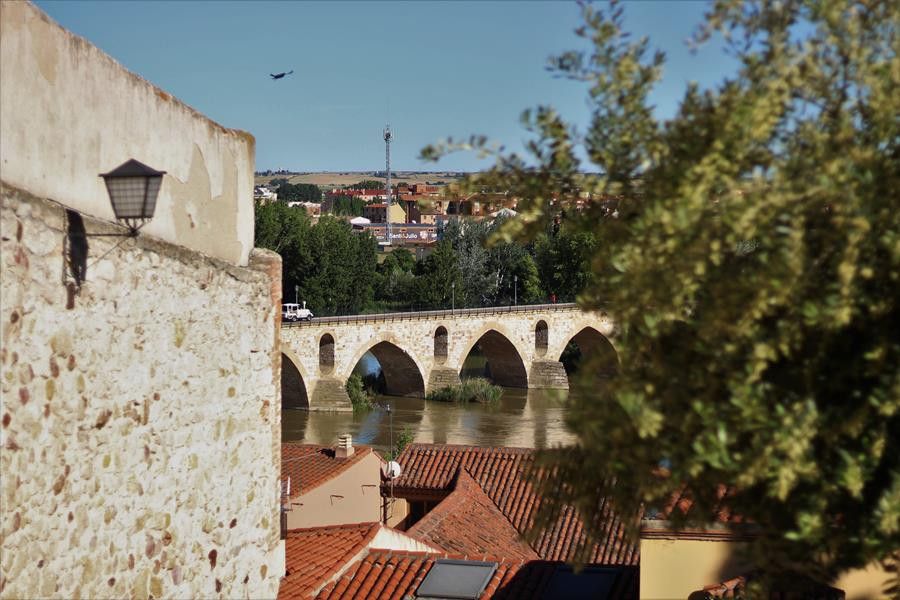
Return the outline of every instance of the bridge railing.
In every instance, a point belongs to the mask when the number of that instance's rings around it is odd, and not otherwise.
[[[302,321],[293,323],[282,322],[282,327],[299,327],[326,324],[381,322],[443,317],[460,317],[490,314],[503,314],[529,312],[582,310],[574,303],[556,303],[554,304],[543,304],[508,306],[499,306],[475,308],[448,309],[424,311],[381,313],[324,317],[316,317],[312,320],[307,322]]]

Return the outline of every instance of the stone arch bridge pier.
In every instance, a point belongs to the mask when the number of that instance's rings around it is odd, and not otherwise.
[[[477,345],[489,364],[490,378],[498,385],[523,388],[568,389],[568,379],[560,358],[568,344],[573,341],[583,354],[602,352],[609,354],[613,370],[616,363],[615,351],[610,340],[613,336],[613,322],[604,312],[585,311],[572,304],[539,305],[346,316],[316,319],[308,323],[281,324],[282,394],[284,406],[307,408],[311,410],[349,410],[351,406],[345,388],[345,383],[364,354],[370,351],[380,362],[388,395],[422,397],[431,390],[459,382],[464,360]]]

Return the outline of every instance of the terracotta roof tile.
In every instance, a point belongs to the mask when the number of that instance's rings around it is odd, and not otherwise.
[[[465,469],[517,531],[524,534],[533,521],[541,505],[541,499],[525,476],[533,464],[535,453],[534,449],[514,448],[485,448],[474,446],[423,444],[410,444],[398,459],[403,468],[403,474],[394,481],[394,494],[399,497],[412,497],[421,492],[448,494],[453,488],[454,478],[461,469]],[[591,547],[585,560],[589,563],[611,565],[638,565],[639,544],[625,540],[625,526],[604,500],[598,515],[598,524],[604,533],[601,540]],[[545,530],[531,545],[540,557],[546,560],[562,561],[574,559],[578,545],[585,542],[584,526],[573,507],[562,507],[553,518],[554,525]]]
[[[355,446],[355,452],[353,456],[346,458],[336,458],[334,450],[327,446],[293,443],[282,443],[281,473],[283,479],[291,477],[291,497],[305,493],[332,478],[373,452],[372,448],[365,446]]]
[[[407,534],[449,552],[465,554],[487,554],[512,559],[536,560],[540,557],[521,537],[519,533],[504,516],[464,468],[460,469],[453,492],[407,531]]]
[[[285,542],[286,564],[286,573],[281,582],[278,595],[278,600],[292,600],[312,597],[326,582],[362,552],[380,529],[379,522],[348,525],[288,530]]]
[[[497,568],[479,600],[495,599],[500,600],[525,600],[543,598],[555,572],[564,566],[559,562],[534,560],[497,560],[487,556],[445,555],[379,550],[370,550],[367,555],[344,572],[339,579],[325,586],[316,598],[320,600],[332,600],[356,598],[379,600],[413,598],[417,589],[438,558],[485,560],[497,563]],[[630,567],[617,567],[615,586],[606,600],[637,600],[638,568]]]

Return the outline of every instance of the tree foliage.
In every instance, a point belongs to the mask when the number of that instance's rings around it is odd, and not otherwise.
[[[900,4],[887,1],[784,0],[780,2],[720,0],[712,6],[697,41],[720,34],[741,66],[712,90],[689,85],[678,112],[669,122],[657,122],[648,98],[665,62],[661,53],[650,54],[647,40],[631,40],[622,30],[622,7],[583,8],[584,24],[576,32],[593,46],[587,52],[567,52],[550,61],[554,72],[585,82],[592,116],[582,134],[548,106],[524,113],[523,120],[534,136],[527,146],[532,159],[492,150],[483,137],[425,148],[425,159],[465,146],[497,154],[497,166],[467,183],[473,190],[491,184],[518,196],[520,218],[506,223],[502,237],[526,242],[543,232],[565,207],[560,230],[575,236],[591,230],[599,240],[588,252],[593,276],[578,299],[584,306],[608,309],[618,324],[619,375],[599,392],[586,379],[567,420],[579,439],[566,462],[549,457],[567,483],[551,497],[574,504],[587,516],[596,513],[598,497],[609,496],[622,511],[664,505],[685,485],[695,504],[689,515],[671,514],[677,524],[710,519],[724,484],[734,488],[727,504],[760,528],[751,548],[756,562],[771,574],[790,569],[827,581],[840,571],[886,557],[900,542],[900,251],[900,143],[900,60],[896,51]],[[591,199],[585,210],[575,210],[576,200]]]
[[[348,189],[361,190],[371,189],[372,190],[378,190],[385,189],[386,184],[384,181],[376,180],[363,180],[353,184],[347,186]]]
[[[335,215],[342,216],[361,216],[364,212],[365,203],[361,198],[357,197],[341,195],[332,199],[330,212]]]
[[[256,245],[274,250],[283,257],[282,273],[284,294],[293,301],[295,286],[299,287],[299,300],[305,300],[317,316],[362,313],[374,300],[377,242],[369,233],[354,233],[348,223],[329,217],[324,217],[314,226],[303,209],[289,207],[281,202],[256,205]]]
[[[311,184],[291,184],[285,182],[278,186],[276,192],[280,201],[291,202],[297,201],[306,202],[320,202],[322,194],[318,186]]]

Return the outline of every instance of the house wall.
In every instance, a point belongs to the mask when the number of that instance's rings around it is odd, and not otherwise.
[[[154,219],[143,229],[147,234],[239,265],[247,265],[254,238],[253,167],[255,142],[251,134],[222,127],[128,70],[90,43],[59,26],[29,2],[0,2],[0,140],[0,160],[3,181],[44,198],[51,198],[82,213],[108,220],[114,219],[105,186],[98,173],[110,171],[132,157],[158,170],[166,171]]]
[[[693,592],[701,590],[704,586],[727,580],[733,577],[745,574],[750,570],[748,564],[742,561],[739,556],[744,543],[738,542],[695,540],[658,539],[641,539],[640,600],[670,600],[676,598],[686,599]]]
[[[721,582],[752,571],[754,566],[741,558],[741,552],[746,543],[704,540],[641,539],[640,596],[642,600],[658,600],[676,598],[687,598],[692,592],[700,590],[705,586]],[[845,591],[846,600],[869,600],[883,597],[889,575],[880,564],[875,563],[864,569],[848,571],[829,585]]]
[[[278,334],[281,260],[276,254],[253,250],[253,138],[224,129],[123,68],[90,44],[57,26],[29,2],[1,2],[0,15],[0,416],[0,597],[5,598],[216,598],[275,598],[284,568],[283,544],[279,541],[280,409],[280,358]],[[118,234],[99,172],[113,168],[130,157],[166,171],[156,218],[135,238],[109,237],[67,238],[66,208],[82,213],[87,233]],[[86,278],[79,287],[66,270],[66,255],[86,267]]]
[[[879,563],[873,563],[865,569],[856,569],[843,574],[830,585],[844,591],[846,600],[867,600],[886,597],[884,591],[890,578],[890,576]]]
[[[380,471],[381,461],[376,454],[372,452],[333,478],[292,499],[292,508],[287,514],[287,529],[302,528],[381,521]]]
[[[387,503],[387,519],[385,524],[389,527],[395,527],[405,519],[409,513],[409,504],[406,499],[396,497],[391,500],[390,498],[385,498],[385,502]]]

